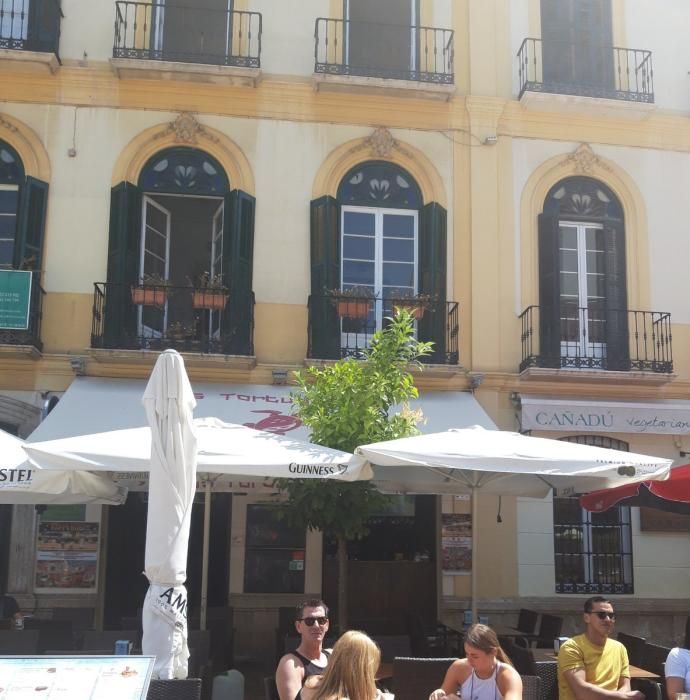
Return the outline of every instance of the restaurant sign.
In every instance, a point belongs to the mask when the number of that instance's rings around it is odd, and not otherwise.
[[[521,400],[521,430],[541,430],[545,431],[650,434],[662,434],[681,435],[690,434],[690,401],[652,401],[643,403],[623,402],[607,402],[540,398],[522,395]]]
[[[29,316],[31,293],[32,271],[0,270],[0,329],[26,330],[29,326]]]

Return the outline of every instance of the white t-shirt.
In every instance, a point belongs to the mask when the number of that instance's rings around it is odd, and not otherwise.
[[[684,692],[690,692],[690,650],[678,647],[671,650],[667,658],[665,666],[665,677],[682,678],[684,683]]]

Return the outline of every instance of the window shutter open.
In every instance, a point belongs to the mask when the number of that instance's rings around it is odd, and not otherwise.
[[[223,248],[223,279],[229,290],[230,297],[225,309],[222,327],[229,337],[223,351],[228,354],[253,355],[253,314],[254,310],[253,287],[253,254],[256,199],[252,195],[240,190],[232,190],[225,198],[226,215],[224,219]]]
[[[340,230],[340,206],[337,200],[330,196],[323,196],[311,202],[310,225],[311,289],[310,327],[311,357],[326,359],[335,359],[340,357],[340,328],[335,306],[325,296],[325,291],[340,288],[341,241]]]
[[[137,282],[139,268],[141,224],[141,192],[138,187],[128,182],[124,181],[112,188],[111,193],[106,293],[104,331],[106,346],[111,347],[115,346],[126,347],[126,338],[136,336],[136,307],[131,300],[130,286]]]
[[[48,192],[48,184],[29,176],[21,190],[17,231],[18,233],[15,245],[14,256],[15,269],[23,268],[41,271]]]
[[[630,362],[628,330],[625,237],[623,222],[619,220],[611,219],[604,223],[604,233],[606,302],[606,366],[607,370],[629,371],[630,367]]]
[[[420,293],[432,295],[432,303],[418,322],[419,339],[423,341],[433,341],[434,345],[429,361],[436,363],[445,363],[446,336],[448,311],[446,305],[447,277],[447,212],[439,203],[431,202],[423,207],[421,211],[418,250],[419,277],[418,288]]]
[[[561,339],[560,306],[560,272],[559,249],[559,234],[558,219],[554,216],[540,213],[538,222],[539,301],[540,310],[539,321],[540,355],[543,367],[560,367],[560,343]]]

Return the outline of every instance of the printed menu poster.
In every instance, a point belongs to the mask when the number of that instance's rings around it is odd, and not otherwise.
[[[472,568],[472,537],[471,514],[442,514],[442,534],[441,543],[442,573],[452,575],[470,573]]]
[[[98,546],[99,536],[99,522],[71,522],[49,521],[40,522],[36,548],[37,554],[35,586],[39,588],[96,588]]]
[[[24,700],[41,698],[41,700],[143,700],[146,696],[155,657],[147,656],[93,657],[0,657],[0,700]]]

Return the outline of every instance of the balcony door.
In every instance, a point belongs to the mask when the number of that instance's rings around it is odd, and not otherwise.
[[[541,0],[541,20],[543,83],[552,87],[554,92],[568,93],[570,88],[579,87],[581,95],[583,89],[590,88],[595,96],[602,90],[613,89],[614,85],[613,44],[611,14],[611,0]]]
[[[229,54],[232,34],[232,14],[233,0],[159,0],[154,6],[154,15],[152,19],[152,45],[157,54],[164,60],[199,63],[224,64]]]
[[[418,0],[344,0],[345,36],[345,63],[353,74],[377,77],[398,77],[402,79],[410,79],[410,73],[417,69],[418,21]]]

